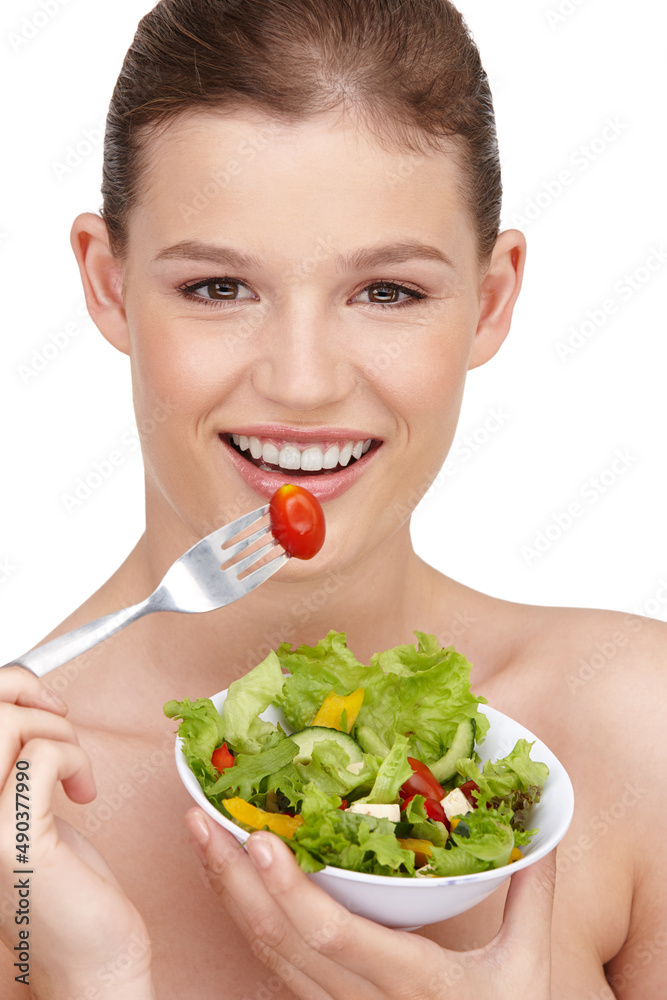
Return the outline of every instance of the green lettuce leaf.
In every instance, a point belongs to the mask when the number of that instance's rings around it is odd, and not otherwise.
[[[252,754],[239,753],[236,757],[233,766],[225,769],[208,791],[209,797],[224,795],[225,798],[238,795],[248,802],[256,789],[266,791],[260,787],[264,779],[268,779],[291,762],[298,753],[298,747],[291,739],[277,733],[267,746],[258,753]]]
[[[290,675],[275,703],[280,706],[289,725],[297,732],[311,723],[322,703],[332,690],[338,695],[346,696],[360,687],[365,687],[382,674],[379,669],[372,670],[360,663],[346,645],[346,633],[331,631],[313,647],[304,644],[292,652],[290,643],[283,643],[279,646],[277,654],[281,667],[289,671]]]
[[[397,736],[391,749],[380,765],[371,792],[359,801],[375,804],[389,804],[398,802],[400,787],[412,776],[412,769],[407,759],[408,755],[408,739],[404,736]]]
[[[275,725],[258,717],[272,703],[276,703],[281,692],[285,679],[280,668],[280,661],[273,651],[247,674],[231,683],[222,710],[222,718],[226,741],[234,753],[256,753],[264,746],[270,736],[278,730]]]
[[[460,722],[472,718],[476,723],[477,739],[480,743],[488,729],[488,719],[477,707],[486,700],[476,697],[470,690],[470,663],[452,647],[442,649],[433,635],[415,631],[419,646],[403,645],[373,656],[370,665],[373,681],[366,686],[364,699],[356,723],[362,745],[371,752],[379,753],[379,746],[374,747],[360,736],[370,730],[385,746],[391,746],[398,735],[408,736],[411,754],[428,764],[440,759],[449,747]],[[378,678],[376,673],[378,669],[382,672]]]
[[[451,832],[451,838],[456,847],[477,860],[487,863],[494,868],[508,864],[511,852],[515,845],[514,833],[510,826],[493,816],[485,809],[476,809],[467,814]]]
[[[539,801],[542,789],[549,773],[548,765],[530,759],[530,751],[533,744],[523,739],[519,739],[510,754],[496,762],[486,761],[481,770],[473,759],[466,759],[458,762],[457,768],[464,779],[473,779],[479,787],[480,791],[474,794],[480,808],[484,809],[488,804],[494,808],[504,805],[512,815],[512,827],[516,830],[525,831],[530,809],[533,804]]]
[[[419,874],[440,877],[454,877],[489,870],[493,867],[490,862],[483,861],[464,851],[454,848],[450,849],[436,846],[432,848],[432,853],[428,864],[419,870]]]
[[[301,814],[305,824],[296,830],[293,840],[288,842],[299,858],[298,849],[306,850],[319,865],[329,864],[351,870],[380,875],[396,875],[406,877],[414,875],[414,853],[401,848],[395,836],[395,825],[388,820],[354,814],[338,808],[340,801],[339,796],[328,796],[313,785],[305,788]]]
[[[178,735],[183,739],[183,751],[190,766],[204,788],[216,780],[219,774],[210,762],[213,751],[225,741],[223,722],[212,701],[208,698],[199,699],[193,702],[186,698],[181,701],[171,700],[164,705],[163,712],[169,718],[178,718],[182,720],[178,728]]]
[[[349,754],[333,740],[321,740],[314,745],[311,760],[307,763],[299,763],[295,765],[304,785],[308,782],[312,782],[327,795],[338,795],[345,799],[353,789],[370,791],[378,773],[379,759],[364,753],[363,765],[357,774],[347,770],[350,763]]]

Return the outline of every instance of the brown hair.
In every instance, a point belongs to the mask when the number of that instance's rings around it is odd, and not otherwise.
[[[499,230],[502,190],[498,149],[490,86],[475,44],[460,12],[447,0],[161,0],[140,22],[114,90],[107,119],[104,153],[102,210],[115,256],[122,261],[127,253],[127,218],[139,198],[140,184],[148,162],[150,136],[186,112],[207,111],[229,115],[244,109],[263,112],[275,122],[293,125],[328,110],[355,111],[383,147],[416,153],[441,150],[452,139],[463,167],[463,191],[475,229],[480,265],[487,263]]]

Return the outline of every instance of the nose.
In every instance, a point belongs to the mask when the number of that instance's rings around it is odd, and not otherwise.
[[[323,311],[303,306],[285,311],[285,315],[268,320],[262,335],[262,351],[253,368],[253,384],[256,391],[264,398],[287,409],[298,411],[309,411],[329,406],[342,400],[353,390],[356,380],[353,367],[345,355],[343,329],[336,330],[336,319],[323,316]]]

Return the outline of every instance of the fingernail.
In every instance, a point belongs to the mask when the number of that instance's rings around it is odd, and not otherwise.
[[[43,687],[41,693],[43,702],[48,706],[52,708],[55,707],[61,710],[67,710],[67,705],[54,691],[47,687]]]
[[[206,860],[205,848],[209,840],[209,831],[205,821],[199,812],[186,813],[186,823],[191,835],[191,844],[200,861],[205,864]]]
[[[273,854],[271,846],[262,838],[258,838],[251,836],[247,842],[248,851],[253,861],[258,868],[265,869],[271,865],[273,858]]]

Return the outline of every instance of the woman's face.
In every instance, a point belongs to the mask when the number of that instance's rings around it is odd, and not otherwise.
[[[196,115],[173,125],[154,145],[140,203],[132,212],[123,286],[136,409],[146,462],[148,517],[197,537],[267,500],[282,483],[296,481],[321,498],[327,521],[327,540],[313,570],[351,564],[406,525],[407,515],[436,475],[452,442],[480,313],[480,278],[472,226],[459,190],[459,169],[452,155],[417,156],[386,152],[358,129],[327,116],[292,129],[261,118]],[[309,563],[285,568],[306,577]]]

